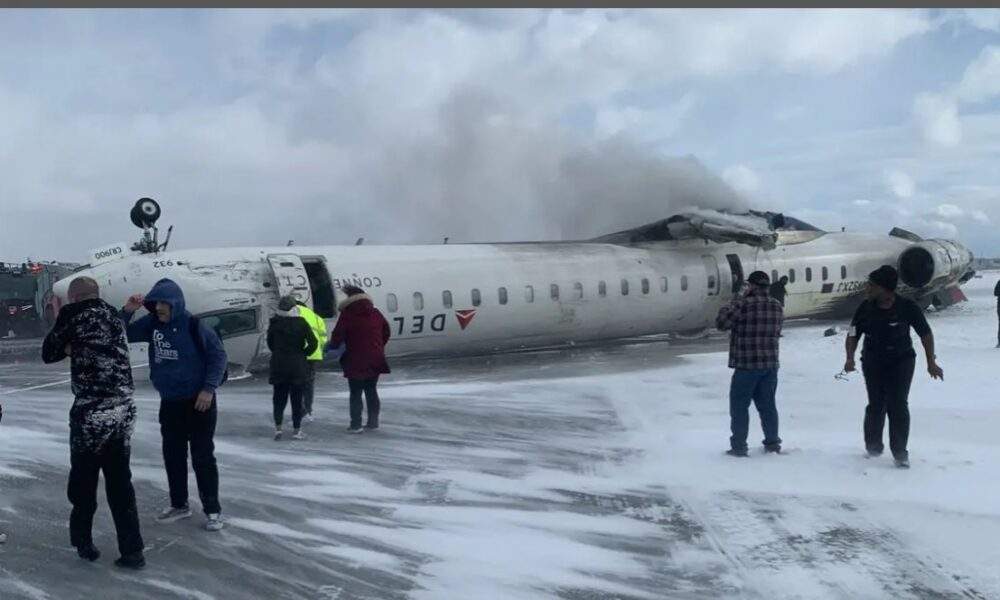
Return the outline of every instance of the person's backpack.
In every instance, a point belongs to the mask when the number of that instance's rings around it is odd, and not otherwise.
[[[207,353],[202,339],[200,335],[200,320],[194,316],[189,317],[189,331],[195,346],[203,359],[204,359]],[[226,383],[229,375],[227,366],[223,374],[220,382],[220,386]]]

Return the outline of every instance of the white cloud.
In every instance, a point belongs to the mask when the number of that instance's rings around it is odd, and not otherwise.
[[[954,91],[955,96],[963,103],[979,103],[1000,96],[1000,46],[989,46],[984,48],[974,61],[968,65],[961,80]]]
[[[965,211],[953,204],[942,204],[936,207],[936,214],[941,217],[947,219],[957,219],[965,216]]]
[[[910,198],[914,195],[916,188],[914,181],[908,174],[898,170],[892,170],[887,172],[885,176],[887,187],[897,198],[904,199]]]
[[[946,96],[923,93],[917,96],[914,102],[913,113],[925,139],[945,147],[955,147],[962,141],[962,127],[958,115],[958,105],[954,100]]]
[[[960,81],[944,93],[921,93],[914,99],[913,114],[918,124],[921,128],[925,139],[945,147],[955,147],[962,141],[962,128],[959,116],[959,106],[965,104],[977,104],[997,98],[1000,94],[1000,46],[987,46],[980,53],[966,68]]]
[[[855,206],[863,208],[868,207],[872,205],[872,201],[865,199],[856,199],[851,203]]]
[[[976,9],[964,9],[961,14],[964,19],[974,27],[987,31],[1000,32],[1000,9],[992,8],[978,8]]]
[[[937,220],[932,220],[926,223],[931,228],[935,235],[950,238],[956,238],[959,233],[958,227],[953,223]]]
[[[739,192],[747,196],[751,196],[760,190],[760,178],[759,174],[748,166],[740,164],[731,166],[725,169],[722,174],[723,180]]]

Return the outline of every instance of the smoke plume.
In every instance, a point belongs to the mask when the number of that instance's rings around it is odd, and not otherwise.
[[[583,239],[661,219],[688,208],[746,210],[747,204],[732,188],[693,157],[669,158],[658,155],[655,150],[621,137],[595,142],[575,133],[575,129],[532,118],[530,111],[486,93],[467,90],[455,94],[438,110],[436,121],[422,125],[420,134],[401,133],[370,156],[353,164],[350,198],[341,198],[327,216],[340,228],[348,228],[345,239],[361,236],[378,243],[435,242],[448,235],[453,241],[510,241]]]

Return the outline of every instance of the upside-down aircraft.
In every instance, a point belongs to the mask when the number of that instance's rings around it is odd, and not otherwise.
[[[159,204],[145,197],[132,208],[132,222],[144,231],[137,244],[114,243],[91,251],[87,264],[54,286],[54,311],[65,301],[68,284],[74,276],[87,275],[100,282],[102,298],[120,307],[130,294],[147,292],[161,277],[175,280],[185,292],[188,309],[216,329],[224,341],[231,364],[247,369],[264,364],[267,357],[266,328],[280,296],[292,293],[334,326],[344,285],[356,285],[366,291],[391,324],[390,356],[466,355],[540,348],[656,334],[691,332],[711,327],[720,306],[740,291],[746,275],[757,269],[769,273],[773,280],[787,275],[786,318],[843,316],[859,304],[868,273],[883,264],[895,265],[900,271],[900,292],[924,306],[943,307],[964,299],[959,286],[972,277],[972,254],[956,240],[922,239],[900,228],[883,235],[823,231],[799,220],[779,214],[753,211],[741,214],[694,209],[648,225],[583,241],[382,246],[372,245],[169,250],[158,238]]]

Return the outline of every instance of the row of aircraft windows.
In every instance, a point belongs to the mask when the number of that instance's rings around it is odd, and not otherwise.
[[[813,272],[812,268],[808,267],[805,270],[805,281],[810,283],[813,279]],[[824,266],[821,269],[821,277],[824,282],[830,280],[828,268]],[[840,280],[846,280],[848,274],[846,266],[840,266]],[[788,275],[789,283],[795,283],[796,279],[796,273],[795,269],[790,269]],[[772,270],[772,281],[778,280],[779,274],[777,270]]]
[[[393,313],[398,311],[398,300],[395,294],[389,293],[386,297],[387,312]],[[416,311],[424,310],[424,300],[422,292],[413,292],[413,306]],[[446,290],[442,292],[442,304],[444,308],[452,308],[454,303],[452,291]],[[572,298],[576,300],[582,299],[584,295],[583,283],[577,282],[572,285]],[[509,295],[507,287],[498,287],[497,296],[500,305],[508,305]],[[535,287],[527,284],[524,288],[524,301],[532,304],[535,300]],[[471,306],[480,306],[482,302],[482,292],[478,289],[471,289]],[[560,299],[560,288],[558,284],[549,284],[549,296],[555,302]],[[650,279],[644,278],[639,282],[642,295],[648,295],[651,290]],[[630,294],[630,285],[628,279],[622,279],[620,283],[620,292],[623,297]],[[607,285],[605,281],[599,281],[597,288],[598,297],[607,297]],[[684,275],[680,278],[680,291],[686,291],[690,288],[688,276]],[[667,277],[661,277],[660,282],[660,291],[666,293],[670,287]],[[710,278],[709,287],[714,288],[714,278]]]
[[[387,310],[391,313],[398,312],[398,300],[395,294],[389,293],[386,297]],[[413,308],[418,311],[424,310],[424,300],[422,292],[414,292],[413,297]],[[454,303],[452,292],[445,289],[442,293],[442,304],[444,308],[452,308]],[[500,287],[497,291],[499,305],[508,305],[509,295],[506,287]],[[480,289],[471,289],[471,305],[477,307],[482,304],[482,295]],[[524,289],[524,298],[526,303],[533,303],[535,299],[535,288],[527,284]],[[577,281],[573,286],[573,300],[581,300],[584,295],[583,285]],[[560,289],[558,284],[550,284],[549,295],[554,302],[560,299]],[[643,277],[639,283],[642,295],[649,295],[651,287],[649,279]],[[621,279],[620,284],[620,292],[623,297],[629,295],[630,287],[628,279]],[[607,297],[607,283],[599,280],[597,288],[598,296]],[[661,293],[666,293],[669,288],[668,277],[660,277],[660,287]],[[687,291],[689,287],[688,276],[684,275],[680,279],[680,291]],[[813,278],[813,269],[808,267],[805,270],[805,280],[810,283]],[[788,273],[789,283],[796,283],[796,269],[790,269]],[[716,283],[715,277],[709,276],[707,284],[709,289],[714,291]],[[821,267],[822,282],[829,279],[828,267]],[[847,266],[840,266],[841,281],[847,277]],[[777,270],[772,270],[772,281],[777,281],[779,275]]]

